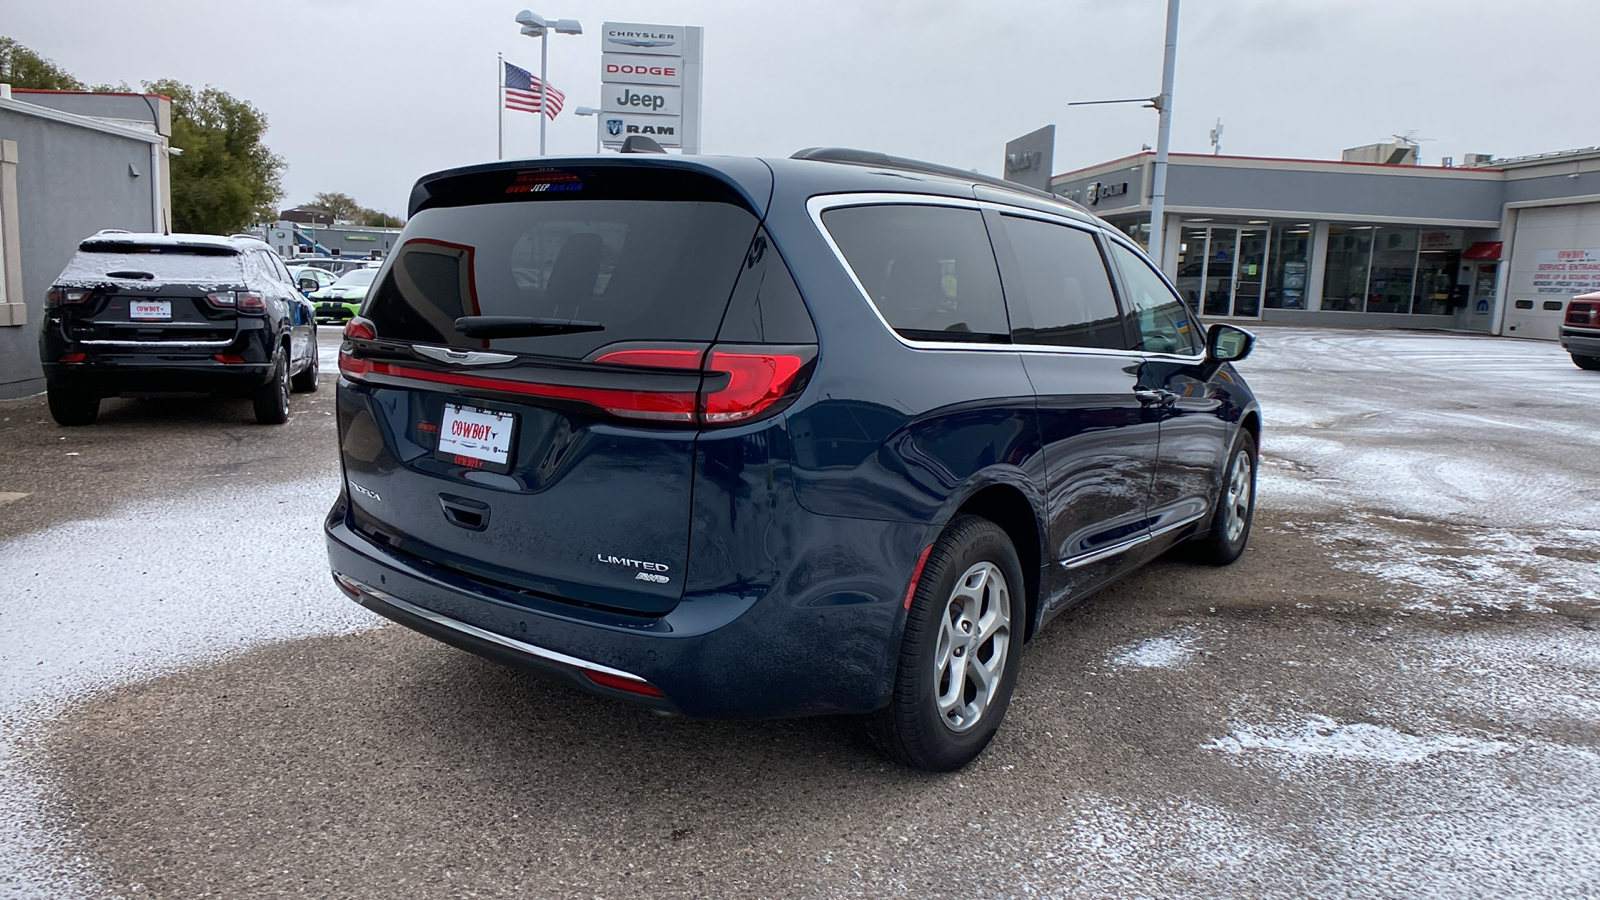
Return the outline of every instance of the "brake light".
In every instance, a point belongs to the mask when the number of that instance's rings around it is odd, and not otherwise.
[[[265,298],[261,295],[250,292],[237,292],[237,307],[239,311],[249,313],[264,313],[266,309]]]
[[[62,355],[58,358],[57,362],[62,363],[79,363],[86,359],[86,352],[70,352]]]
[[[346,325],[343,332],[344,339],[376,339],[376,333],[370,321],[359,317],[353,317]]]
[[[648,420],[691,423],[696,421],[696,393],[691,391],[676,392],[627,390],[541,383],[465,373],[434,371],[411,366],[356,358],[341,351],[339,366],[341,373],[356,380],[371,374],[442,384],[588,403],[619,417]]]
[[[45,308],[54,308],[64,305],[83,304],[89,297],[92,291],[55,288],[48,291],[46,301]]]
[[[213,292],[206,295],[207,300],[211,305],[222,308],[236,308],[236,292],[232,291],[223,291],[221,292]]]
[[[223,354],[219,353],[214,355],[214,359],[218,362],[226,364],[242,364],[246,362],[242,356],[235,354]]]

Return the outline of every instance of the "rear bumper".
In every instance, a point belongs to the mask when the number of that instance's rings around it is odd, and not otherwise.
[[[314,317],[320,321],[345,321],[354,317],[355,313],[353,308],[341,302],[333,301],[317,301],[314,310]]]
[[[45,363],[43,368],[48,383],[58,387],[108,397],[144,394],[242,395],[251,393],[270,380],[274,370],[271,363],[221,363],[209,357],[194,359],[129,354],[96,356],[81,363]]]
[[[1600,330],[1593,331],[1563,328],[1560,334],[1560,343],[1568,352],[1579,355],[1600,357]]]
[[[704,719],[753,719],[870,712],[888,701],[903,621],[898,589],[876,602],[788,602],[775,589],[747,594],[725,593],[687,597],[665,616],[647,617],[593,608],[490,585],[376,544],[347,526],[343,499],[328,516],[325,532],[331,567],[348,594],[351,582],[368,587],[355,598],[363,605],[395,621],[457,647],[595,693]],[[654,697],[596,682],[589,673],[599,668],[648,683],[664,696]]]

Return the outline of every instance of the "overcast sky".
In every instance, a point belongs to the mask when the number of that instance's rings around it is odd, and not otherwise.
[[[879,0],[786,2],[721,0],[562,0],[535,12],[581,20],[585,35],[551,37],[549,79],[568,96],[568,110],[549,125],[551,153],[590,153],[596,122],[571,115],[571,106],[599,105],[599,28],[603,21],[702,25],[706,31],[703,149],[708,153],[782,155],[817,144],[871,148],[999,174],[1004,142],[1046,124],[1057,124],[1056,173],[1116,158],[1155,141],[1156,115],[1135,105],[1067,108],[1068,100],[1150,96],[1159,91],[1165,0]],[[520,36],[512,19],[524,3],[483,0],[282,0],[257,4],[206,0],[0,0],[0,30],[91,83],[171,78],[217,86],[258,106],[269,118],[268,144],[288,162],[286,204],[304,202],[316,191],[346,191],[363,204],[402,214],[412,181],[429,171],[496,157],[496,52],[537,73],[539,42]],[[1175,152],[1209,152],[1208,132],[1220,116],[1225,154],[1336,158],[1341,149],[1414,132],[1427,165],[1475,151],[1510,156],[1600,144],[1596,96],[1600,0],[1185,0],[1179,30],[1172,147]],[[529,113],[507,112],[507,156],[537,153],[537,120]]]

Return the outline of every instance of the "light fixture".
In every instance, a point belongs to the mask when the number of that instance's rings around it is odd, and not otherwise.
[[[521,26],[521,33],[526,36],[538,38],[541,43],[540,90],[540,108],[538,113],[540,124],[540,144],[539,151],[541,156],[546,155],[546,133],[549,116],[546,110],[546,91],[548,87],[547,68],[548,32],[552,30],[561,34],[579,35],[583,33],[581,23],[574,19],[563,19],[549,20],[529,10],[523,10],[516,15],[515,20]]]
[[[603,113],[603,109],[585,106],[574,107],[574,113],[579,117],[599,116]],[[595,153],[598,154],[602,152],[602,141],[600,131],[602,124],[597,118],[596,127]]]

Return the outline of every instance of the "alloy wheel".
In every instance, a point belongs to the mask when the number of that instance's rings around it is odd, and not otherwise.
[[[941,618],[935,653],[935,701],[941,722],[953,732],[965,732],[977,725],[993,702],[1004,672],[1009,648],[1011,610],[1008,584],[1000,568],[991,562],[984,561],[971,566],[956,583]]]
[[[1230,471],[1224,499],[1226,514],[1225,534],[1229,542],[1237,541],[1246,526],[1251,509],[1253,488],[1253,465],[1249,451],[1242,447],[1235,455]]]

